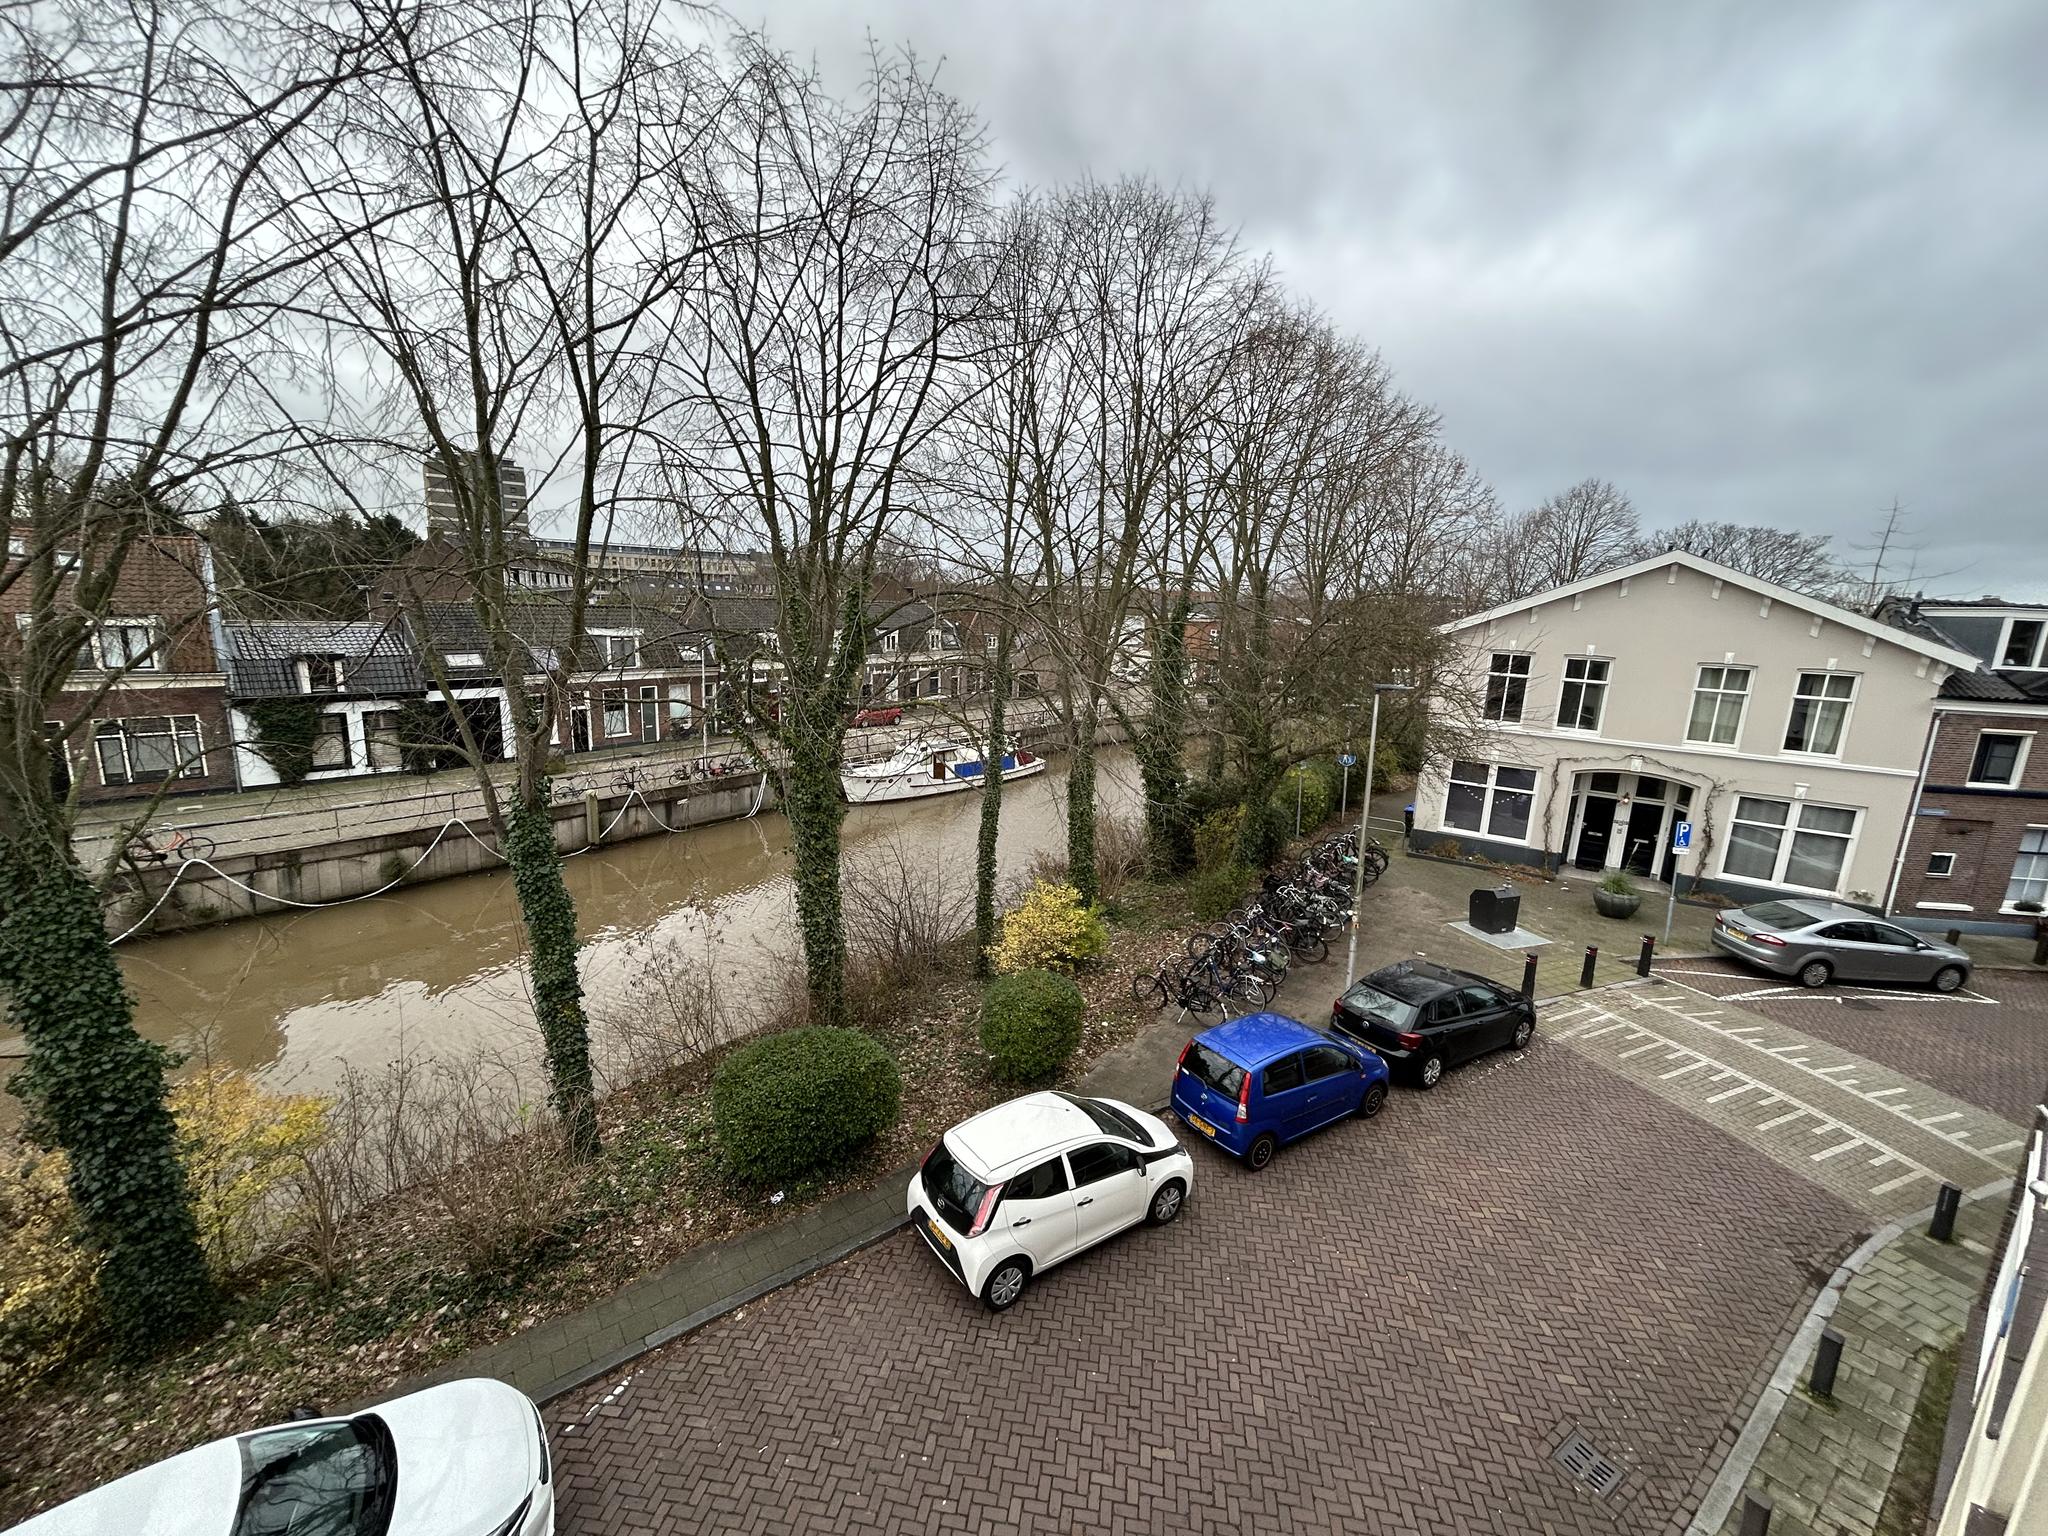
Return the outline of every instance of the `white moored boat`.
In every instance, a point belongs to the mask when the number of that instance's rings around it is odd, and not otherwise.
[[[857,804],[922,798],[981,787],[986,769],[980,749],[941,740],[912,741],[881,762],[847,768],[841,773],[845,799]],[[1046,766],[1044,758],[1014,747],[1001,759],[1000,776],[1004,782],[1042,772]]]

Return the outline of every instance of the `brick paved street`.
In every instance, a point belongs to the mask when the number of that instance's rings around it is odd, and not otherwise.
[[[1973,997],[1957,1001],[1929,993],[1843,985],[1808,993],[1725,961],[1687,959],[1658,966],[1658,973],[1673,983],[1721,997],[1743,996],[1741,1007],[1880,1062],[2025,1127],[2048,1082],[2048,973],[2030,970],[1982,970],[1973,977],[1969,990]]]
[[[906,1232],[553,1404],[563,1531],[1108,1531],[1651,1532],[1681,1528],[1811,1291],[1867,1220],[1826,1192],[1582,1055],[1540,1039],[1531,1051],[1466,1067],[1432,1095],[1400,1092],[1380,1121],[1340,1126],[1286,1152],[1257,1177],[1200,1148],[1196,1197],[1177,1227],[1132,1233],[1047,1275],[1010,1315],[986,1315]],[[1574,1484],[1548,1453],[1574,1429],[1627,1471],[1606,1500]]]

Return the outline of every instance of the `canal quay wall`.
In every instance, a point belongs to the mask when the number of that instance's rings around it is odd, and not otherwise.
[[[197,833],[215,845],[203,858],[123,865],[105,899],[109,932],[118,939],[173,933],[253,917],[331,905],[425,882],[505,868],[475,778],[459,771],[422,779],[408,775],[359,778],[168,805],[155,830],[160,844],[167,829]],[[775,811],[778,801],[773,784],[759,770],[708,777],[695,772],[700,748],[693,743],[578,760],[556,780],[551,814],[557,846],[565,855]],[[1047,712],[1020,725],[1013,734],[1020,747],[1056,751],[1061,744],[1058,721]],[[80,854],[89,866],[106,851],[94,845],[93,829],[81,827]],[[1124,733],[1110,721],[1097,730],[1101,745],[1118,744]],[[894,747],[875,732],[863,734],[863,745]],[[114,823],[107,817],[98,830],[110,837]]]

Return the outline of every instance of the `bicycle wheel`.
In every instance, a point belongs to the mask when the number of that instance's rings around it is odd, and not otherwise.
[[[1327,959],[1329,950],[1327,941],[1321,934],[1304,931],[1298,934],[1290,946],[1297,955],[1311,963],[1321,963]]]
[[[1149,973],[1133,976],[1132,989],[1134,1001],[1141,1007],[1156,1009],[1164,1006],[1168,1000],[1169,994],[1166,986],[1159,973]]]
[[[177,850],[179,857],[183,860],[206,860],[212,858],[216,850],[215,840],[203,834],[195,833],[187,833],[179,842]]]

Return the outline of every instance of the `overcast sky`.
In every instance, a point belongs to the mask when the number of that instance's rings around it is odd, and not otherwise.
[[[1930,591],[2048,599],[2048,3],[2034,0],[1956,4],[1470,4],[1048,3],[1044,0],[801,0],[754,12],[735,10],[848,84],[866,34],[915,47],[988,122],[997,156],[1015,183],[1134,173],[1209,187],[1252,249],[1272,251],[1296,291],[1380,348],[1406,388],[1442,410],[1447,436],[1516,508],[1592,474],[1622,486],[1652,528],[1699,517],[1829,532],[1844,555],[1872,538],[1894,496],[1903,504]]]

